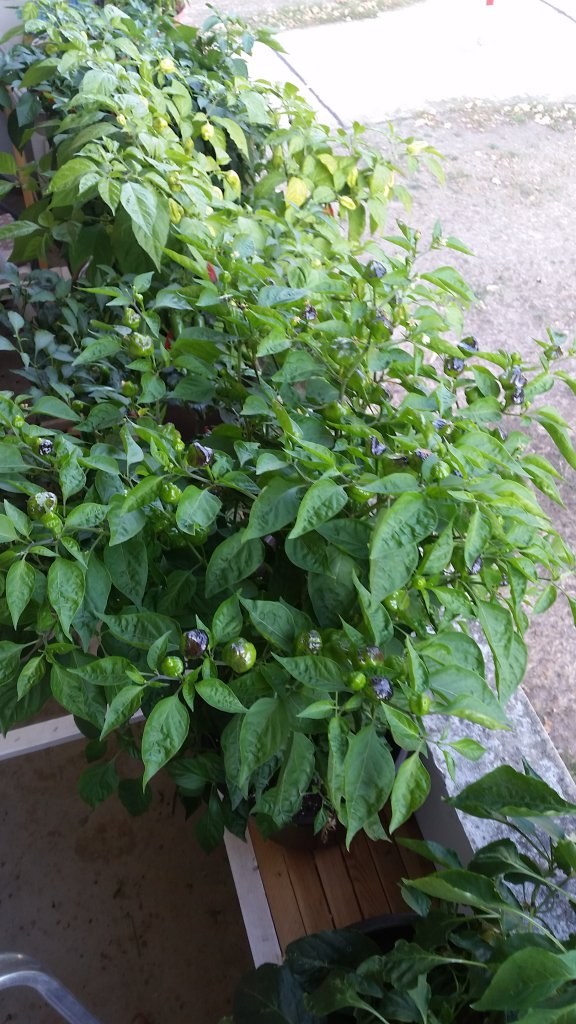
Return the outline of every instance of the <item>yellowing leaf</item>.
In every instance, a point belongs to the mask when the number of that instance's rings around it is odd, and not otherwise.
[[[293,176],[289,181],[287,187],[285,197],[287,205],[292,204],[298,207],[302,206],[309,196],[311,191],[303,180]]]

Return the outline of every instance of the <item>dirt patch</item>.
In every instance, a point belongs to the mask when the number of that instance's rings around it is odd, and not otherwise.
[[[445,155],[446,187],[427,176],[413,185],[414,207],[404,218],[428,233],[437,219],[441,221],[444,233],[459,237],[476,253],[472,259],[447,250],[445,262],[457,266],[476,290],[478,302],[467,318],[467,327],[485,349],[518,349],[538,363],[538,350],[533,339],[544,339],[547,326],[566,333],[569,344],[574,338],[576,323],[573,277],[576,258],[576,107],[572,104],[556,105],[517,103],[497,107],[471,102],[458,108],[450,106],[395,121],[395,127],[403,134],[424,138]],[[572,771],[576,765],[576,736],[573,694],[576,682],[576,633],[567,602],[561,597],[547,614],[537,617],[528,634],[529,656],[526,690],[549,734]],[[576,494],[573,471],[568,470],[569,477],[563,489],[565,509],[543,503],[572,547],[576,549]],[[576,399],[564,384],[542,400],[555,405],[570,424],[576,426]],[[560,462],[550,438],[542,431],[534,438],[538,451],[558,466]],[[566,581],[566,589],[575,594],[574,579]]]

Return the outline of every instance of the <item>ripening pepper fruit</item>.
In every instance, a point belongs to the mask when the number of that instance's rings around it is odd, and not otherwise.
[[[59,537],[63,530],[63,523],[60,517],[56,512],[50,511],[41,516],[40,520],[43,526],[51,532],[54,537]]]
[[[301,633],[297,638],[295,644],[295,653],[298,655],[317,655],[322,651],[323,643],[322,638],[319,632],[315,630],[309,630]]]
[[[413,714],[420,715],[428,714],[432,703],[430,698],[427,694],[419,693],[418,694],[414,694],[409,697],[409,706],[410,710]]]
[[[171,189],[181,189],[181,177],[177,170],[168,174],[167,179],[167,183]]]
[[[380,669],[385,660],[384,654],[380,648],[375,646],[360,647],[356,653],[356,661],[359,668],[371,672]]]
[[[39,491],[29,498],[27,504],[27,512],[29,517],[34,520],[40,519],[44,514],[57,511],[58,501],[56,494],[50,491]]]
[[[207,633],[201,629],[193,629],[183,633],[181,639],[181,652],[183,657],[187,660],[196,660],[202,657],[208,648],[209,644],[209,638]]]
[[[350,197],[345,195],[341,195],[339,199],[340,206],[347,210],[352,211],[356,209],[356,202]]]
[[[348,497],[357,504],[365,504],[375,497],[374,494],[362,488],[355,485],[353,485],[347,488]]]
[[[253,644],[241,637],[239,637],[226,644],[222,652],[222,661],[237,674],[242,674],[249,671],[254,665],[256,661],[257,655],[256,649]]]
[[[198,468],[204,468],[212,464],[214,453],[212,449],[197,442],[193,442],[189,447],[186,456],[186,460],[189,465]]]
[[[367,677],[364,672],[357,671],[351,673],[348,677],[348,685],[353,691],[358,692],[364,689],[367,685]]]
[[[358,176],[358,169],[356,165],[348,172],[347,179],[347,183],[349,187],[353,188],[357,184]]]
[[[175,483],[165,482],[162,486],[160,493],[161,500],[166,504],[177,504],[182,494],[181,490]]]
[[[310,190],[307,184],[301,178],[295,177],[291,177],[288,182],[285,195],[285,200],[288,205],[292,204],[298,207],[302,206],[308,198],[310,194]]]
[[[116,118],[117,123],[121,128],[125,127],[127,123],[127,119],[123,113],[117,113]]]
[[[182,219],[184,212],[184,208],[171,197],[168,200],[170,222],[175,225],[179,224]]]
[[[25,418],[19,415],[15,415],[12,425],[15,430],[21,430],[26,424]]]
[[[46,457],[53,455],[54,446],[52,440],[45,438],[37,438],[35,441],[35,445],[37,453],[41,456]]]
[[[135,332],[130,335],[128,340],[127,347],[128,354],[133,358],[150,357],[154,352],[154,344],[153,340],[150,336]]]
[[[159,62],[159,70],[165,74],[171,74],[176,70],[176,66],[171,56],[167,56],[162,58]]]
[[[139,326],[141,322],[141,317],[139,313],[130,306],[124,310],[123,317],[123,324],[131,329],[136,330]]]
[[[241,190],[241,182],[239,176],[235,170],[228,170],[225,175],[225,179],[227,183],[232,189],[236,194],[240,194]]]
[[[181,658],[176,656],[169,656],[163,660],[160,666],[160,674],[172,678],[178,678],[182,676],[184,672],[184,664]]]
[[[122,380],[120,387],[121,394],[125,397],[131,398],[136,396],[138,393],[138,387],[135,382],[128,380]]]
[[[165,118],[161,116],[156,116],[153,121],[153,126],[155,130],[161,133],[165,132],[169,126],[168,122]]]
[[[213,125],[209,122],[205,122],[201,127],[200,132],[201,136],[204,141],[210,141],[214,137],[215,131]]]

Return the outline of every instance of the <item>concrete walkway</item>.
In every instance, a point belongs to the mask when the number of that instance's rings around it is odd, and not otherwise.
[[[253,77],[297,83],[329,121],[346,124],[356,120],[375,123],[399,112],[426,110],[437,103],[472,100],[499,101],[529,97],[554,102],[576,98],[574,55],[576,51],[576,0],[495,0],[491,7],[483,0],[424,0],[409,7],[385,13],[373,19],[331,24],[282,32],[277,37],[287,53],[279,55],[259,45],[250,64]]]

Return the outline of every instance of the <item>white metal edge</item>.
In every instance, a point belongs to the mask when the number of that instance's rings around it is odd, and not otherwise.
[[[76,725],[73,716],[69,715],[12,730],[5,736],[0,738],[0,762],[10,758],[39,751],[83,738],[82,734]]]
[[[248,833],[244,842],[230,832],[225,832],[225,843],[232,874],[255,967],[265,963],[281,964],[283,958],[251,840]]]

